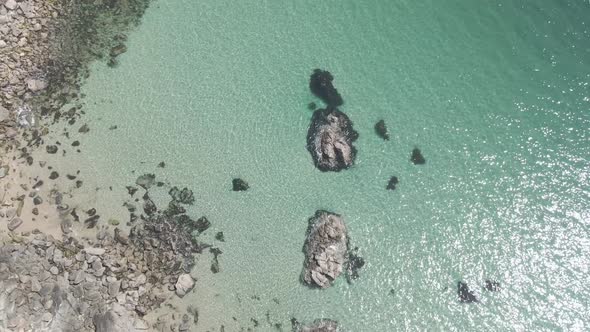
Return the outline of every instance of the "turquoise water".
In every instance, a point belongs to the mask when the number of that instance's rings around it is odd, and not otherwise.
[[[82,154],[71,154],[63,167],[80,169],[90,186],[113,186],[113,191],[96,191],[94,199],[104,206],[125,195],[125,185],[133,183],[138,174],[148,171],[173,184],[184,184],[195,191],[196,203],[191,213],[207,216],[214,226],[202,237],[211,242],[216,231],[225,233],[220,274],[211,274],[207,255],[198,259],[196,292],[183,300],[200,308],[199,331],[250,327],[266,331],[279,322],[288,331],[291,316],[304,321],[323,317],[335,319],[348,331],[433,330],[590,330],[590,110],[590,4],[586,1],[315,1],[169,1],[156,1],[147,12],[141,25],[128,37],[128,51],[114,70],[98,62],[84,88],[86,117],[92,131],[82,137]],[[352,169],[338,173],[322,173],[315,169],[304,144],[311,114],[306,105],[315,99],[308,90],[308,76],[317,67],[330,70],[345,101],[343,108],[359,133],[357,163]],[[342,278],[328,290],[310,290],[299,283],[307,219],[318,209],[327,209],[344,215],[352,241],[367,262],[360,279],[350,285]],[[459,304],[456,293],[457,280],[466,280],[482,302],[474,305]],[[387,122],[392,140],[383,142],[372,129],[380,118]],[[248,192],[231,192],[231,178],[242,177],[252,185]],[[409,162],[410,152],[417,145],[428,162],[418,167]],[[498,280],[503,286],[498,294],[482,290],[486,279]],[[392,174],[401,180],[395,192],[384,190]],[[112,203],[113,216],[123,209]],[[166,169],[155,168],[160,161],[166,161]]]

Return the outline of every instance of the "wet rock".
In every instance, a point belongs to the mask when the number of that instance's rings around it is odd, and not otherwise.
[[[138,189],[132,186],[126,186],[126,188],[128,192],[129,195],[132,196],[136,193]]]
[[[310,102],[308,105],[308,109],[314,111],[312,110],[316,110],[317,106],[315,102]]]
[[[304,325],[300,323],[294,318],[291,320],[293,331],[298,332],[339,332],[338,326],[338,322],[328,319],[320,319],[316,320],[309,324]]]
[[[57,153],[58,149],[59,148],[55,145],[49,145],[47,146],[46,147],[46,152],[50,154],[54,154]]]
[[[86,133],[90,131],[89,126],[86,124],[85,124],[79,128],[78,132],[81,133]]]
[[[307,139],[307,149],[311,154],[316,167],[322,171],[339,171],[348,168],[353,165],[356,154],[356,149],[352,144],[358,137],[358,133],[353,129],[351,120],[344,113],[337,110],[336,108],[329,107],[326,109],[319,109],[314,112],[308,132]]]
[[[426,161],[421,152],[418,148],[414,148],[412,152],[411,159],[412,163],[416,165],[426,164]]]
[[[80,144],[80,142],[78,141],[73,141],[71,145],[75,147],[79,146]]]
[[[245,191],[249,189],[249,186],[247,182],[239,178],[234,178],[232,181],[232,190],[235,191]]]
[[[9,231],[13,231],[17,229],[23,222],[19,217],[15,217],[8,223],[7,227]]]
[[[139,176],[137,180],[136,179],[136,184],[147,190],[152,187],[155,183],[155,175],[153,174],[146,174]]]
[[[389,140],[390,137],[389,136],[388,130],[384,121],[385,120],[379,120],[375,125],[375,131],[379,137],[380,135],[380,137],[385,140]]]
[[[184,204],[190,205],[194,203],[194,199],[193,192],[187,188],[182,188],[184,189],[180,190],[175,186],[169,191],[169,195],[172,197],[173,201]]]
[[[34,205],[39,205],[43,203],[43,199],[39,196],[35,196],[33,200]]]
[[[500,283],[496,281],[492,280],[486,280],[485,283],[485,289],[489,291],[496,292],[500,290]]]
[[[37,181],[32,187],[32,189],[36,189],[42,186],[45,183],[41,180]]]
[[[328,105],[333,106],[339,106],[343,104],[342,98],[334,86],[332,82],[334,78],[333,77],[330,72],[321,70],[319,69],[315,69],[310,78],[310,88],[311,92],[321,99]]]
[[[95,208],[92,208],[88,210],[87,209],[86,214],[90,216],[94,216],[96,213],[97,212]]]
[[[396,185],[399,183],[398,178],[396,176],[392,176],[390,179],[386,188],[388,190],[394,190],[396,189]]]
[[[194,286],[195,281],[193,279],[190,275],[191,274],[181,274],[178,278],[178,279],[175,285],[176,293],[179,297],[184,297]]]
[[[164,168],[166,164],[165,165],[165,161],[164,163],[163,161],[159,163],[158,166],[160,168]]]
[[[303,251],[305,255],[305,260],[302,275],[302,279],[308,286],[317,286],[321,288],[326,288],[331,286],[332,282],[342,273],[346,259],[348,238],[346,228],[343,220],[341,216],[327,211],[318,210],[314,217],[310,218],[307,232],[307,236]]]
[[[469,289],[466,283],[460,281],[457,283],[458,291],[458,295],[460,302],[465,303],[475,303],[479,302],[477,298],[473,292]]]
[[[49,179],[54,180],[58,178],[59,177],[59,173],[55,171],[52,171],[49,176]]]

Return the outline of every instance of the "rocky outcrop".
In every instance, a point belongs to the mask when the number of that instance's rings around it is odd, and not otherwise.
[[[293,329],[293,331],[298,332],[335,332],[339,331],[338,322],[330,319],[318,319],[309,324],[302,324],[293,318],[291,321]]]
[[[310,89],[315,95],[323,100],[327,105],[332,106],[339,106],[343,104],[343,100],[339,93],[333,85],[332,81],[334,79],[330,72],[318,69],[315,69],[310,78]]]
[[[234,178],[232,181],[232,190],[235,191],[245,191],[249,189],[249,184],[245,181],[239,178]]]
[[[333,107],[329,107],[325,109],[319,109],[314,112],[308,132],[307,141],[307,147],[312,157],[317,168],[322,171],[339,171],[351,167],[356,156],[356,149],[352,144],[358,137],[358,133],[352,128],[352,123],[346,114]]]
[[[314,217],[310,218],[307,233],[307,238],[303,250],[305,254],[305,260],[302,275],[303,282],[311,286],[316,286],[322,288],[330,287],[332,283],[343,271],[346,260],[348,241],[346,226],[341,216],[330,212],[319,210]]]
[[[387,190],[395,190],[397,185],[399,182],[398,178],[396,176],[392,176],[389,181],[387,186],[386,187]]]

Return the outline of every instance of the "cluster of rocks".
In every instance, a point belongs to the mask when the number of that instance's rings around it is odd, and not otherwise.
[[[0,327],[12,330],[47,330],[122,331],[149,330],[149,325],[140,318],[167,299],[172,291],[182,297],[194,288],[195,280],[187,271],[192,265],[183,243],[187,238],[179,235],[187,230],[179,228],[170,228],[171,236],[153,236],[139,231],[141,225],[136,225],[130,237],[117,227],[113,236],[104,228],[99,231],[94,246],[84,245],[70,237],[63,241],[56,240],[39,232],[34,232],[31,240],[13,234],[13,239],[19,243],[0,245]],[[183,318],[180,322],[169,322],[161,330],[168,330],[173,323],[181,331],[189,330],[192,322]],[[149,223],[149,217],[145,228],[151,228],[155,222]],[[158,218],[158,222],[170,223],[164,219]],[[191,246],[190,252],[196,251]]]
[[[308,285],[323,288],[327,288],[331,286],[333,281],[343,273],[341,272],[346,272],[348,281],[358,278],[358,271],[364,264],[364,260],[356,254],[357,249],[349,251],[349,240],[346,228],[342,216],[328,211],[318,210],[315,214],[309,221],[306,239],[303,250],[305,257],[304,265],[302,273],[302,281]]]
[[[457,293],[460,303],[478,303],[479,300],[474,292],[470,289],[466,283],[462,281],[457,281]],[[496,292],[500,290],[500,283],[496,281],[492,280],[486,280],[485,290],[492,292]]]

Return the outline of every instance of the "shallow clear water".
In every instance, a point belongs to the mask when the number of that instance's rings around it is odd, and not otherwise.
[[[115,70],[98,62],[83,90],[90,132],[82,137],[82,154],[71,153],[63,166],[81,170],[89,186],[113,187],[113,191],[92,192],[92,199],[115,216],[125,210],[112,202],[126,195],[124,186],[133,183],[138,174],[148,171],[173,184],[184,184],[195,191],[194,215],[206,215],[214,226],[201,237],[211,242],[216,231],[225,232],[220,274],[211,274],[208,257],[203,255],[194,274],[199,278],[195,293],[183,299],[200,308],[199,330],[235,331],[259,323],[258,330],[270,330],[278,322],[288,331],[291,316],[305,321],[323,317],[337,319],[347,331],[440,330],[586,330],[590,328],[590,161],[590,54],[590,3],[582,1],[375,1],[368,4],[357,1],[170,1],[156,1],[148,10],[141,25],[129,36],[128,49]],[[311,116],[306,104],[316,100],[308,90],[308,76],[317,67],[330,70],[346,104],[340,109],[349,115],[359,133],[357,165],[341,173],[322,173],[315,169],[304,141]],[[307,220],[319,208],[343,214],[353,243],[367,262],[360,279],[350,285],[342,278],[328,290],[310,290],[299,282]],[[456,281],[465,280],[481,299],[481,304],[467,305],[457,302]],[[387,122],[392,140],[383,142],[372,129],[380,118]],[[241,193],[231,192],[231,178],[240,176],[249,182],[252,189]],[[408,160],[414,146],[420,147],[428,163],[417,167]],[[492,293],[483,290],[486,278],[500,281],[502,292]],[[384,189],[392,174],[401,180],[394,192]],[[166,161],[166,169],[155,168],[160,161]]]

